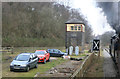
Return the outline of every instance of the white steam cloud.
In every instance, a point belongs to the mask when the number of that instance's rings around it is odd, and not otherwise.
[[[97,7],[97,3],[93,0],[69,0],[69,6],[71,6],[73,8],[78,9],[83,16],[85,20],[86,19],[87,20],[89,25],[90,25],[93,30],[93,34],[98,35],[100,35],[107,31],[113,31],[113,30],[107,21],[107,17],[105,16],[103,11],[102,8]]]

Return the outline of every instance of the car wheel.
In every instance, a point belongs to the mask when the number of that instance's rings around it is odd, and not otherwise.
[[[48,62],[50,62],[50,58],[49,56]]]
[[[45,58],[43,63],[45,64],[46,63],[46,59]]]
[[[27,73],[30,69],[29,65],[26,69],[26,71]]]
[[[35,67],[36,69],[38,66],[38,64],[36,64]]]

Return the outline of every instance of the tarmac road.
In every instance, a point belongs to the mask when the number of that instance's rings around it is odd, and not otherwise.
[[[104,49],[103,51],[104,63],[103,65],[104,77],[116,77],[117,76],[117,72],[115,66],[115,65],[109,53],[107,53],[109,52]]]

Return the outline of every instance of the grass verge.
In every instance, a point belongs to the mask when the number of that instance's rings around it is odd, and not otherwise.
[[[88,71],[86,71],[84,76],[87,77],[103,77],[104,76],[103,69],[103,61],[104,61],[102,56],[98,57],[96,56],[92,63],[92,65],[86,70]]]

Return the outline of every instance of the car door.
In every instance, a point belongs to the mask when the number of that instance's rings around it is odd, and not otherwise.
[[[63,56],[65,54],[63,52],[59,50],[60,54],[60,56]]]
[[[53,57],[57,56],[56,55],[56,51],[57,50],[53,49]]]
[[[47,53],[48,52],[44,51],[45,52],[45,56],[46,60],[48,59],[47,54]]]
[[[45,51],[46,55],[46,60],[50,59],[49,58],[49,53]]]
[[[35,60],[34,58],[35,62],[35,66],[37,64],[38,60],[38,58],[36,54],[34,54],[35,56]]]
[[[30,56],[28,63],[29,61],[29,64],[27,64],[31,67],[29,68],[32,68],[32,61],[31,63],[32,59]]]
[[[54,56],[54,52],[53,49],[49,49],[48,53],[49,53],[52,58]]]
[[[31,56],[30,67],[31,68],[35,67],[34,66],[34,59],[32,54]]]
[[[58,50],[56,49],[54,49],[54,55],[57,57],[59,57]]]
[[[58,50],[58,55],[57,53],[58,57],[61,57],[61,52],[62,51]]]
[[[33,55],[33,59],[32,57],[33,63],[33,67],[35,67],[37,62],[37,57],[34,53]]]

